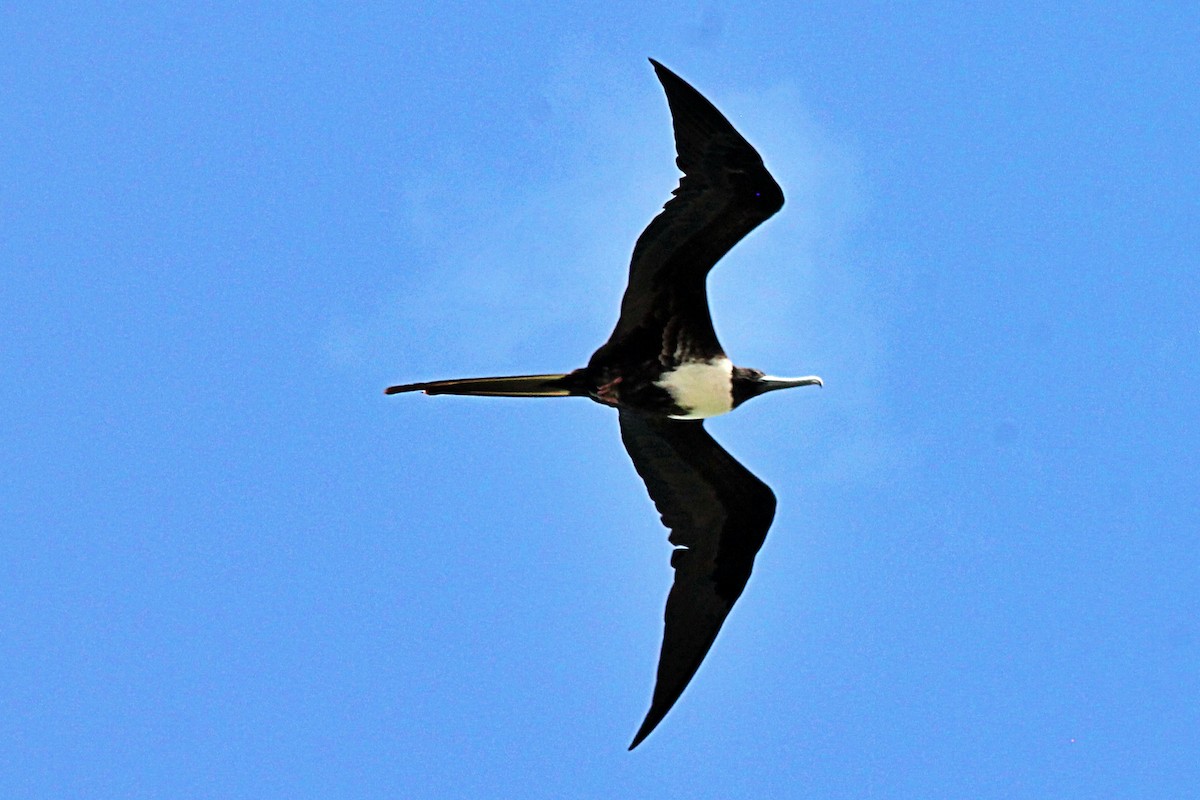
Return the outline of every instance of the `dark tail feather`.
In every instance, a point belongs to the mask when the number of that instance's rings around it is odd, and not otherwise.
[[[567,374],[544,374],[538,375],[455,379],[392,386],[384,390],[386,394],[420,391],[430,395],[439,394],[505,397],[556,397],[578,395],[566,382]]]

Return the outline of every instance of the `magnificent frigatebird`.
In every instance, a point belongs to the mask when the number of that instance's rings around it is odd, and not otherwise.
[[[783,194],[755,150],[708,100],[673,72],[650,59],[666,94],[673,120],[680,181],[671,198],[638,238],[632,257],[629,278],[615,330],[584,367],[569,373],[443,380],[394,386],[385,392],[514,397],[587,397],[618,410],[622,441],[671,535],[675,579],[666,603],[664,636],[651,706],[629,749],[641,743],[667,714],[693,677],[742,591],[774,517],[776,501],[773,491],[726,452],[703,428],[702,419],[729,412],[751,398],[773,390],[823,383],[819,377],[780,378],[733,365],[716,339],[705,292],[707,274],[734,245],[783,206]]]

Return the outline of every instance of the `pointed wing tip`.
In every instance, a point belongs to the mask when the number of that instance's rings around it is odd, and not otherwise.
[[[674,71],[653,58],[648,58],[653,67],[660,82],[665,88],[672,83],[681,83],[689,88],[693,88],[688,84]]]
[[[658,696],[658,689],[656,685],[656,696],[652,701],[651,706],[647,714],[628,748],[629,752],[641,744],[657,727],[665,718],[671,710],[682,693],[682,688],[665,702],[663,697]]]
[[[665,715],[659,715],[655,718],[654,713],[654,709],[652,708],[633,739],[627,750],[632,751],[642,743],[654,730]]]
[[[677,81],[681,80],[677,74],[657,60],[649,56],[648,60],[652,65],[661,83],[672,79]]]

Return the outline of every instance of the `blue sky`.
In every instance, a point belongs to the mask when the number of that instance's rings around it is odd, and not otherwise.
[[[979,14],[948,4],[778,3],[735,12],[721,5],[614,3],[583,9],[466,4],[318,6],[12,5],[0,15],[0,316],[0,438],[0,795],[7,797],[462,797],[1161,798],[1190,796],[1200,782],[1199,388],[1200,13],[1186,4],[1016,4]],[[620,445],[613,413],[589,402],[383,397],[386,384],[444,377],[567,370],[581,365],[612,329],[633,242],[676,185],[669,114],[646,56],[662,60],[713,100],[763,155],[789,202],[721,264],[709,283],[717,330],[735,362],[780,374],[822,374],[826,388],[768,396],[707,427],[780,496],[780,513],[746,592],[681,703],[639,751],[624,751],[648,705],[670,572],[668,539]]]

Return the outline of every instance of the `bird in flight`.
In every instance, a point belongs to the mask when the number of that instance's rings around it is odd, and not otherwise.
[[[756,151],[706,98],[670,70],[651,58],[672,114],[679,170],[684,174],[672,197],[637,239],[616,328],[585,366],[568,373],[441,380],[388,387],[386,394],[410,392],[499,397],[585,397],[617,409],[622,442],[670,534],[674,582],[667,599],[663,640],[651,706],[629,749],[637,747],[664,718],[692,679],[745,586],[774,517],[777,499],[771,489],[726,452],[703,428],[703,419],[729,412],[750,399],[777,389],[823,384],[818,376],[784,378],[733,365],[718,341],[708,310],[706,275],[734,245],[783,206],[783,194]]]

